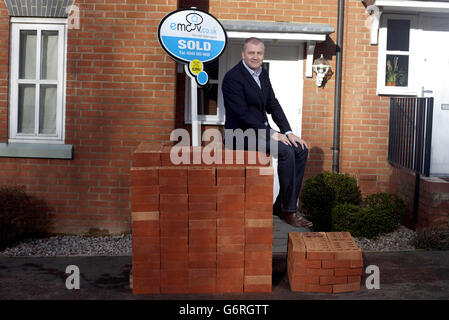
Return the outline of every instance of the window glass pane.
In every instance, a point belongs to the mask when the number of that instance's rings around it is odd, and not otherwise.
[[[37,32],[32,30],[20,30],[20,43],[19,52],[20,56],[19,63],[19,79],[35,79],[36,75],[36,48]]]
[[[399,20],[389,19],[387,23],[387,50],[392,51],[409,51],[410,27],[410,20]]]
[[[409,60],[409,56],[405,55],[386,55],[386,69],[385,86],[395,86],[408,87]]]
[[[57,101],[57,85],[41,85],[40,88],[39,124],[39,133],[46,134],[56,134],[56,119],[57,107],[56,109]]]
[[[208,83],[207,85],[200,88],[198,88],[198,97],[197,95],[198,103],[198,115],[217,115],[218,88],[218,84],[214,84]]]
[[[209,80],[218,80],[219,66],[218,59],[215,60],[204,64],[204,72],[205,70],[209,77]]]
[[[35,86],[27,84],[19,84],[19,93],[18,116],[18,133],[32,134],[34,133],[35,123]]]
[[[42,31],[42,37],[41,60],[41,79],[57,80],[58,64],[58,31]]]

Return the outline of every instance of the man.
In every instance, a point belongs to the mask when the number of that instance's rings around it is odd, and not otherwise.
[[[273,91],[268,74],[262,67],[265,50],[263,42],[257,38],[250,38],[245,41],[242,52],[242,61],[227,72],[223,80],[222,87],[226,116],[225,129],[240,129],[244,131],[248,129],[254,129],[259,142],[261,138],[266,142],[265,151],[278,159],[278,171],[280,191],[273,207],[274,213],[291,225],[298,227],[311,227],[312,223],[299,213],[297,204],[308,154],[308,147],[305,141],[293,134],[287,119]],[[276,132],[269,127],[266,113],[271,114],[273,120],[279,128],[281,132]],[[245,139],[244,149],[248,149],[248,144]],[[270,148],[270,143],[274,143],[277,148]]]

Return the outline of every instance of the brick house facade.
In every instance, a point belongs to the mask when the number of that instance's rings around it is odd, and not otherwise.
[[[326,24],[337,29],[337,0],[288,0],[268,1],[224,0],[196,1],[158,0],[77,0],[75,4],[79,18],[79,28],[71,27],[71,15],[66,26],[66,83],[62,141],[53,158],[33,155],[34,150],[0,152],[0,184],[17,184],[26,186],[27,191],[45,199],[52,211],[49,215],[55,232],[78,233],[94,228],[106,229],[113,233],[127,232],[130,228],[130,171],[134,149],[143,141],[169,141],[170,132],[177,127],[190,127],[184,123],[184,76],[177,72],[176,64],[161,48],[157,39],[157,25],[166,14],[180,7],[195,6],[211,13],[219,20],[282,22],[301,24]],[[392,168],[387,162],[389,114],[389,97],[376,94],[378,62],[378,47],[370,44],[370,31],[365,25],[368,15],[362,2],[352,0],[345,2],[341,118],[340,171],[356,176],[365,195],[378,191],[389,191]],[[304,78],[303,93],[302,137],[308,142],[311,150],[306,174],[306,178],[332,168],[332,144],[335,77],[333,75],[324,87],[317,87],[314,78]],[[9,127],[11,32],[14,17],[34,14],[15,14],[9,6],[16,1],[0,1],[0,140],[6,150],[11,147]],[[323,42],[317,44],[314,53],[315,58],[323,54],[335,71],[336,31]],[[63,1],[70,8],[71,1]]]

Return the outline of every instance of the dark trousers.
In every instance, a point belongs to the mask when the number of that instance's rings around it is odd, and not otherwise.
[[[301,144],[297,147],[286,145],[278,141],[275,141],[270,138],[258,137],[255,140],[264,139],[266,147],[265,152],[278,159],[278,166],[277,170],[279,179],[280,190],[273,207],[273,213],[278,216],[282,210],[289,212],[296,212],[298,208],[298,200],[301,188],[308,155],[308,149],[306,148],[302,149]],[[247,139],[244,139],[243,150],[253,150],[253,148],[249,147]],[[236,146],[235,139],[232,146],[234,150],[242,149],[240,147]],[[270,143],[275,148],[270,148]]]
[[[278,142],[278,153],[277,151],[278,166],[277,170],[279,179],[280,190],[274,205],[273,210],[274,214],[279,214],[283,208],[283,210],[289,212],[296,212],[298,208],[298,200],[301,188],[308,155],[308,148],[303,148],[298,143],[298,147],[286,145],[280,142]],[[277,155],[271,155],[275,157]]]

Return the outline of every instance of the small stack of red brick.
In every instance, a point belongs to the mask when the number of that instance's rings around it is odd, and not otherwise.
[[[133,238],[132,271],[133,294],[152,293],[270,292],[272,284],[272,259],[273,225],[272,215],[273,173],[272,168],[259,162],[253,164],[249,163],[249,152],[243,153],[244,164],[227,163],[213,164],[198,163],[174,165],[170,159],[171,146],[164,147],[160,144],[144,143],[139,146],[134,155],[133,167],[131,171],[132,229]],[[189,156],[191,161],[201,152],[201,148],[189,148]]]
[[[362,251],[356,244],[349,232],[315,232],[301,233],[294,232],[289,233],[288,246],[288,257],[287,268],[291,291],[306,292],[339,293],[360,290],[360,286],[363,264]]]

